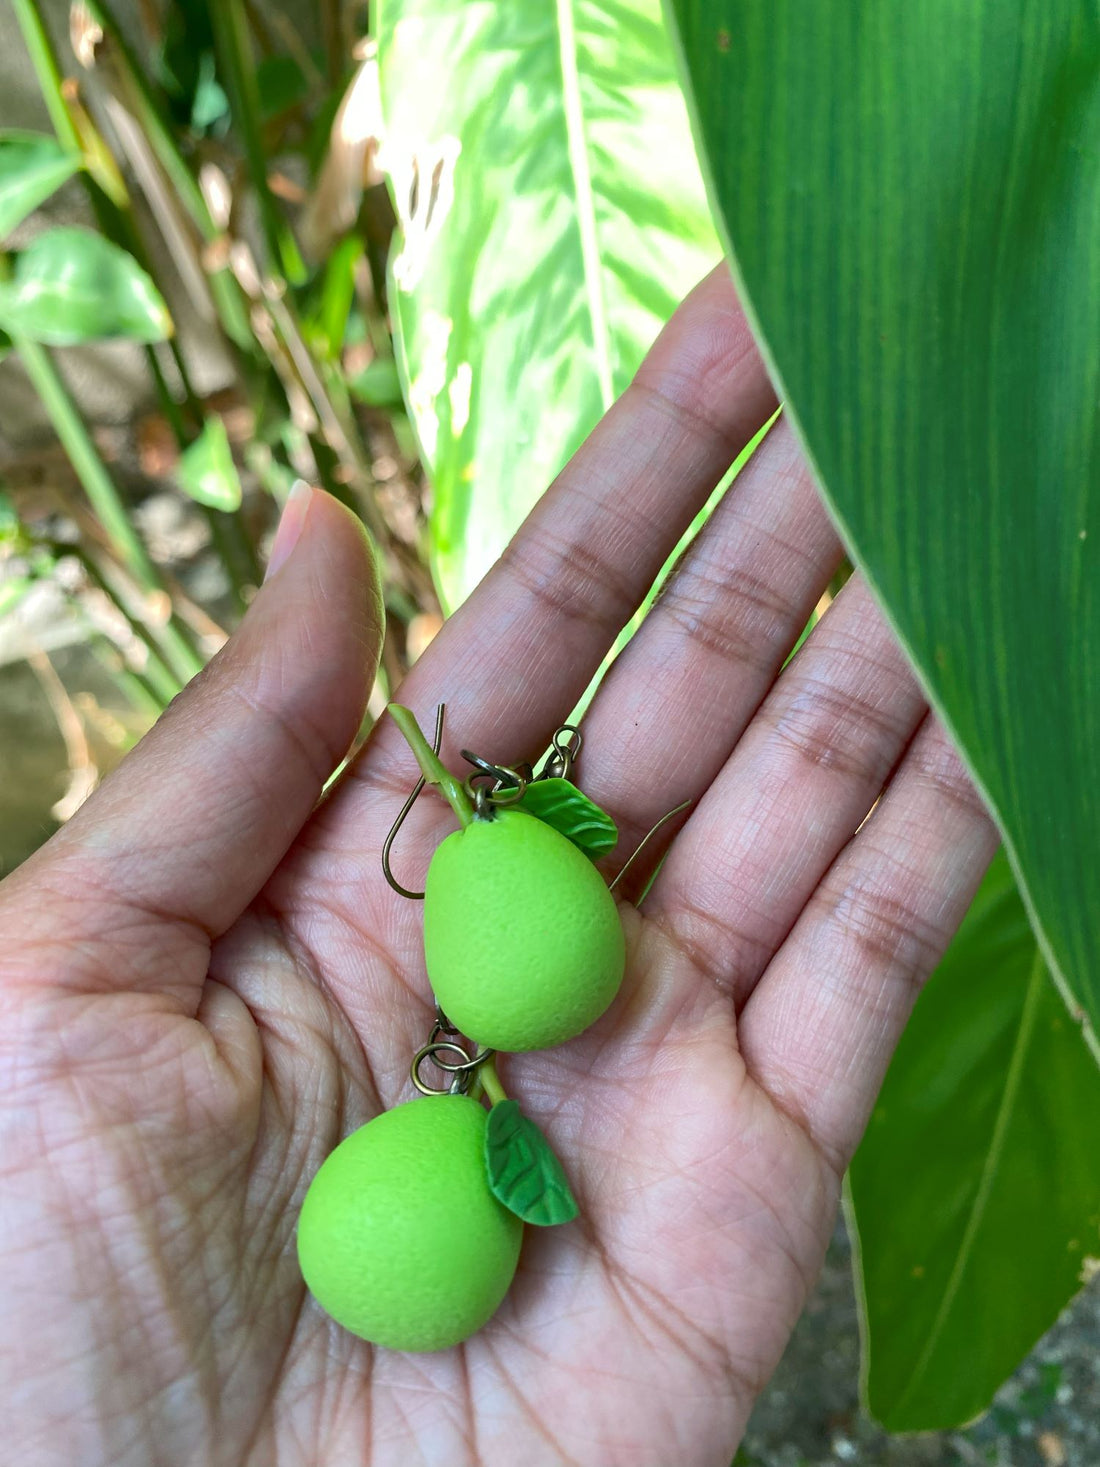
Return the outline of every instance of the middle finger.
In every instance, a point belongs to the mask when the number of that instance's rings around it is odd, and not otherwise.
[[[693,958],[698,969],[729,990],[739,1008],[832,862],[868,813],[926,711],[926,703],[897,642],[858,575],[848,583],[782,676],[673,846],[645,907]]]
[[[718,506],[644,622],[605,679],[584,722],[585,750],[580,778],[587,793],[616,817],[621,836],[613,864],[620,865],[661,815],[686,801],[698,799],[715,778],[783,664],[842,557],[842,548],[819,497],[792,429],[782,420],[776,424]],[[628,890],[634,890],[672,834],[671,821],[632,871]]]

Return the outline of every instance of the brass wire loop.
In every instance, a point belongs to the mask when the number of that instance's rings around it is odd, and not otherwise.
[[[461,750],[462,757],[473,766],[473,771],[465,782],[465,787],[475,805],[476,814],[483,818],[491,818],[493,809],[521,801],[528,785],[534,781],[555,777],[568,779],[581,747],[582,737],[580,730],[572,725],[562,725],[554,733],[550,751],[539,773],[535,775],[530,764],[521,764],[514,767],[495,764],[468,750]],[[393,874],[391,859],[393,843],[427,781],[422,774],[399,812],[383,844],[381,860],[384,877],[392,889],[402,896],[412,900],[423,900],[425,892],[408,889]],[[440,703],[437,710],[432,750],[439,755],[444,727],[445,704]]]
[[[423,1094],[466,1094],[479,1066],[495,1054],[492,1049],[480,1049],[471,1054],[464,1044],[459,1042],[459,1032],[450,1023],[437,1004],[436,1017],[427,1043],[418,1050],[411,1063],[410,1076],[415,1087]],[[423,1079],[420,1073],[422,1065],[430,1058],[435,1068],[450,1077],[442,1086],[433,1086]],[[460,1058],[450,1060],[443,1058],[447,1053]]]

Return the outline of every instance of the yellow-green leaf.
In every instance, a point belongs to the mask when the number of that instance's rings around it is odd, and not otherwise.
[[[53,137],[28,131],[10,129],[0,131],[0,242],[82,166],[80,155],[63,148]]]
[[[127,338],[143,342],[161,341],[173,333],[169,312],[153,281],[129,254],[98,234],[82,228],[70,227],[53,229],[41,235],[16,257],[11,278],[0,281],[0,326],[12,334],[48,345],[63,346],[110,338]]]
[[[408,404],[434,488],[430,549],[443,600],[453,610],[500,554],[519,522],[632,376],[644,352],[678,302],[720,257],[659,0],[564,0],[543,4],[442,0],[383,0],[371,11],[378,38],[386,159],[401,230],[390,292]]]
[[[175,477],[181,488],[195,501],[221,511],[234,512],[241,506],[242,488],[238,472],[233,459],[226,429],[220,417],[212,416],[206,419],[201,435],[181,454]]]

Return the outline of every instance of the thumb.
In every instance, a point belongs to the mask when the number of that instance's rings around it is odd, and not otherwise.
[[[351,512],[324,493],[299,485],[285,507],[265,581],[235,634],[68,825],[0,886],[0,910],[7,932],[30,942],[42,982],[67,972],[69,982],[86,983],[95,969],[94,986],[165,988],[191,1003],[204,976],[209,944],[238,917],[275,869],[358,730],[378,663],[384,619],[376,565],[363,528]],[[60,964],[42,962],[43,943],[59,952]]]

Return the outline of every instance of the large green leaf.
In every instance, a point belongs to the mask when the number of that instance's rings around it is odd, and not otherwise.
[[[80,156],[64,148],[51,136],[20,130],[2,130],[0,134],[0,242],[9,234],[75,172],[82,166]]]
[[[384,155],[403,232],[391,293],[411,410],[433,483],[432,547],[435,570],[445,603],[456,606],[492,563],[528,509],[623,387],[674,305],[719,256],[658,0],[560,0],[542,5],[507,4],[497,0],[382,0],[376,10],[386,131]]]
[[[102,237],[82,228],[57,228],[39,236],[16,259],[12,278],[0,281],[0,326],[14,335],[49,345],[65,346],[118,336],[151,343],[171,335],[172,326],[168,311],[153,282],[129,254]]]
[[[917,1004],[850,1172],[850,1199],[858,1233],[864,1302],[865,1382],[869,1409],[893,1430],[939,1429],[964,1423],[987,1407],[995,1390],[1061,1311],[1100,1258],[1100,1072],[1047,974],[1004,856],[998,856],[957,938]]]
[[[1100,1020],[1100,649],[1100,65],[1100,14],[1092,0],[836,0],[812,5],[798,0],[673,0],[716,203],[724,216],[737,268],[789,405],[850,547],[871,579],[996,814],[1057,978]]]

